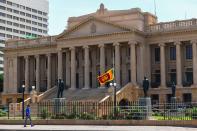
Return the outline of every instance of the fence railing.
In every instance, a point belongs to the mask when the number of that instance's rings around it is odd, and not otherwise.
[[[125,101],[117,102],[115,107],[113,101],[106,101],[102,102],[92,101],[70,101],[62,100],[56,99],[58,100],[43,101],[36,104],[31,104],[31,114],[34,119],[71,119],[94,120],[197,120],[197,103],[186,103],[182,102],[164,103],[155,103],[152,105],[147,106],[143,104],[138,101],[131,101],[133,102]],[[9,112],[8,114],[10,119],[14,118],[15,119],[21,119],[22,111],[20,110],[15,110],[11,111],[7,111]],[[150,109],[149,111],[150,107],[151,106],[151,111]]]

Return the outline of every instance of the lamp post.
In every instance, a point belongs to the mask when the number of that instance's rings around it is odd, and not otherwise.
[[[35,86],[32,86],[32,91],[35,90]]]
[[[116,85],[118,84],[114,83],[110,83],[110,86],[114,88],[114,116],[116,116]]]
[[[24,95],[25,89],[25,85],[22,85],[22,119],[24,119]]]

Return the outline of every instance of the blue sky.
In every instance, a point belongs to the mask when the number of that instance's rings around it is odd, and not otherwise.
[[[104,3],[105,7],[109,10],[121,10],[133,8],[138,7],[142,9],[144,11],[154,13],[154,0],[49,0],[49,35],[55,35],[59,34],[66,28],[67,22],[68,17],[74,16],[78,16],[94,12],[99,8],[100,3]],[[176,20],[188,19],[193,18],[197,18],[197,0],[156,0],[157,14],[159,22],[171,21]]]

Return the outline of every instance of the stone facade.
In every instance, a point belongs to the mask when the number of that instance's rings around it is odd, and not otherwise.
[[[94,13],[78,17],[70,17],[68,20],[68,28],[62,33],[56,36],[52,36],[29,40],[11,40],[6,43],[4,61],[5,59],[4,91],[2,95],[3,103],[8,102],[8,98],[16,96],[21,97],[20,90],[23,83],[26,88],[26,94],[28,97],[31,86],[35,86],[38,93],[44,92],[56,85],[57,79],[63,79],[68,90],[96,88],[100,87],[96,77],[100,74],[103,73],[114,66],[115,72],[115,80],[118,87],[123,87],[129,83],[138,88],[136,96],[142,96],[143,94],[141,89],[142,81],[145,75],[150,81],[150,89],[149,94],[152,98],[153,102],[166,101],[170,99],[171,90],[169,87],[173,80],[177,86],[177,99],[185,101],[197,101],[195,94],[197,91],[197,30],[197,19],[192,19],[188,20],[157,23],[157,17],[152,14],[147,12],[143,12],[138,8],[126,10],[114,11],[107,10],[102,3],[100,8]],[[12,99],[12,102],[16,102],[16,99]]]

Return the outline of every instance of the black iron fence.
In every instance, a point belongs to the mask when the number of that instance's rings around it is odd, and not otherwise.
[[[117,102],[116,107],[114,107],[113,101],[106,101],[102,102],[92,101],[72,101],[60,100],[56,99],[56,100],[45,101],[35,104],[31,104],[31,112],[33,119],[71,119],[94,120],[193,120],[197,119],[197,103],[186,103],[182,102],[166,103],[159,103],[152,105],[147,105],[149,106],[144,105],[138,101],[131,101],[133,102],[125,101]],[[11,119],[21,119],[22,113],[21,106],[19,105],[11,106],[10,104],[10,108],[5,107],[0,109],[3,112],[1,117],[1,112],[0,113],[0,118],[2,117]]]
[[[64,101],[46,101],[38,104],[38,117],[44,119],[91,119],[95,120],[100,119],[135,119],[137,120],[142,119],[146,119],[147,115],[147,111],[145,106],[141,106],[140,107],[139,102],[130,102],[124,103],[127,105],[121,105],[118,101],[115,108],[114,105],[113,101],[98,102],[92,101],[68,101],[70,102]]]
[[[123,103],[117,102],[115,109],[112,101],[99,102],[91,101],[68,101],[70,102],[64,101],[46,101],[38,104],[38,115],[37,113],[38,118],[45,119],[89,119],[96,120],[107,119],[111,120],[115,119],[120,120],[171,120],[190,120],[197,119],[197,103],[163,103],[152,105],[151,106],[152,111],[149,111],[147,106],[141,105],[138,101],[134,102],[129,102]]]

